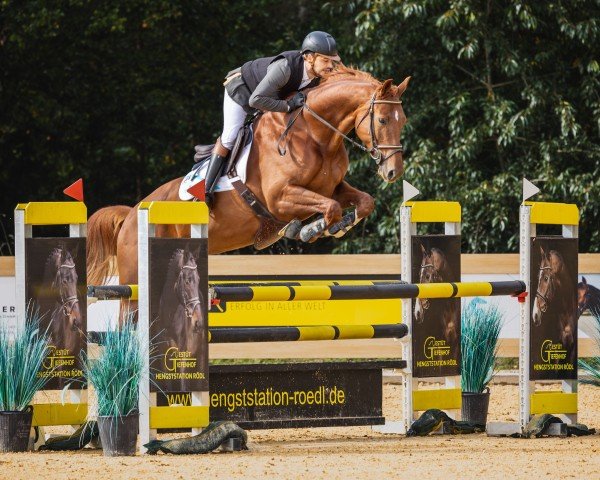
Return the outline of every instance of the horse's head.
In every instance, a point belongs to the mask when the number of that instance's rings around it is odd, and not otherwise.
[[[561,275],[563,267],[563,259],[559,252],[552,250],[546,252],[541,245],[540,248],[541,258],[539,270],[537,292],[536,290],[532,319],[535,326],[541,325],[543,315],[555,298],[561,286]]]
[[[402,107],[401,97],[408,85],[411,77],[407,77],[400,85],[395,86],[390,78],[377,87],[367,102],[358,110],[355,122],[355,130],[357,135],[370,151],[370,155],[375,161],[378,167],[378,173],[384,181],[391,183],[398,179],[404,171],[403,162],[403,148],[400,140],[402,131],[407,120]]]
[[[421,244],[422,261],[421,261],[419,277],[419,283],[435,283],[444,281],[444,277],[443,272],[446,267],[446,260],[445,256],[441,250],[434,248],[429,251]],[[416,299],[414,312],[416,320],[420,323],[424,321],[425,312],[430,306],[430,300],[426,298]]]
[[[64,321],[61,325],[56,326],[64,329],[65,326],[72,331],[81,333],[82,320],[82,316],[79,304],[77,288],[77,282],[78,278],[73,257],[65,248],[61,248],[55,257],[56,263],[56,272],[52,286],[57,290],[60,298],[61,307],[61,314]]]
[[[578,282],[577,293],[577,317],[578,319],[589,306],[590,293],[589,292],[589,286],[585,277],[582,277],[582,282]]]
[[[186,249],[183,254],[182,263],[175,285],[175,290],[181,302],[185,309],[186,319],[190,322],[193,327],[194,332],[200,332],[202,327],[203,318],[202,313],[202,305],[200,299],[200,277],[198,272],[196,259],[192,253]]]

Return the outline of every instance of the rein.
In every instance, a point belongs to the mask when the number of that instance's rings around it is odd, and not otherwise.
[[[355,129],[360,126],[367,116],[370,116],[370,131],[372,147],[370,149],[346,135],[317,113],[305,103],[301,109],[299,109],[297,114],[290,118],[284,131],[278,141],[278,150],[280,155],[285,156],[287,149],[287,135],[301,113],[304,109],[316,119],[349,142],[357,148],[370,155],[375,161],[377,166],[395,154],[404,151],[402,144],[394,145],[378,145],[374,127],[375,104],[394,104],[399,105],[403,102],[399,100],[375,100],[376,93],[374,93],[371,98],[368,110],[355,127]],[[381,150],[385,150],[390,148],[393,152],[384,157]],[[282,147],[282,140],[286,143]]]

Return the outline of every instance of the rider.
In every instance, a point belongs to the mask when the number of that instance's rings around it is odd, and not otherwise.
[[[304,105],[305,95],[298,90],[317,85],[321,77],[333,70],[336,62],[340,61],[335,40],[330,34],[320,31],[315,31],[308,34],[303,41],[301,50],[283,52],[276,56],[256,59],[248,62],[227,74],[224,84],[225,88],[223,108],[224,118],[223,132],[217,141],[208,165],[205,186],[207,206],[212,207],[214,191],[227,156],[234,145],[238,132],[243,125],[247,115],[257,110],[279,112],[290,112]],[[298,92],[288,100],[284,100],[293,92]]]

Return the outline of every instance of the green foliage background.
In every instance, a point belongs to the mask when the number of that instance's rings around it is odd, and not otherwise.
[[[516,250],[521,177],[526,176],[543,189],[537,200],[575,202],[582,208],[580,250],[600,252],[600,5],[597,0],[547,1],[470,0],[374,1],[259,1],[109,0],[98,2],[79,0],[0,0],[0,212],[10,230],[13,207],[20,201],[62,199],[62,189],[80,176],[85,179],[86,201],[90,212],[112,203],[132,204],[166,180],[184,174],[191,166],[194,144],[211,142],[221,129],[222,77],[246,60],[298,47],[305,34],[312,29],[327,30],[336,36],[345,62],[369,71],[380,79],[413,77],[403,102],[409,121],[402,138],[407,152],[405,178],[423,191],[422,199],[459,200],[463,205],[465,252],[507,252]],[[384,188],[374,175],[370,159],[353,152],[350,182],[376,196],[376,213],[341,241],[323,241],[307,246],[290,242],[278,244],[271,252],[398,252],[398,211],[401,183]]]

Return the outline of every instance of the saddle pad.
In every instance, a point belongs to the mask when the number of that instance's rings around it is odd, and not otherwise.
[[[198,183],[205,179],[209,161],[202,161],[195,165],[192,169],[183,179],[179,188],[179,198],[185,202],[194,198],[187,190]],[[252,142],[249,142],[242,150],[239,155],[239,159],[236,164],[236,170],[241,181],[245,183],[247,175],[247,165]],[[229,191],[234,189],[227,175],[222,175],[219,180],[214,191],[219,192]]]

